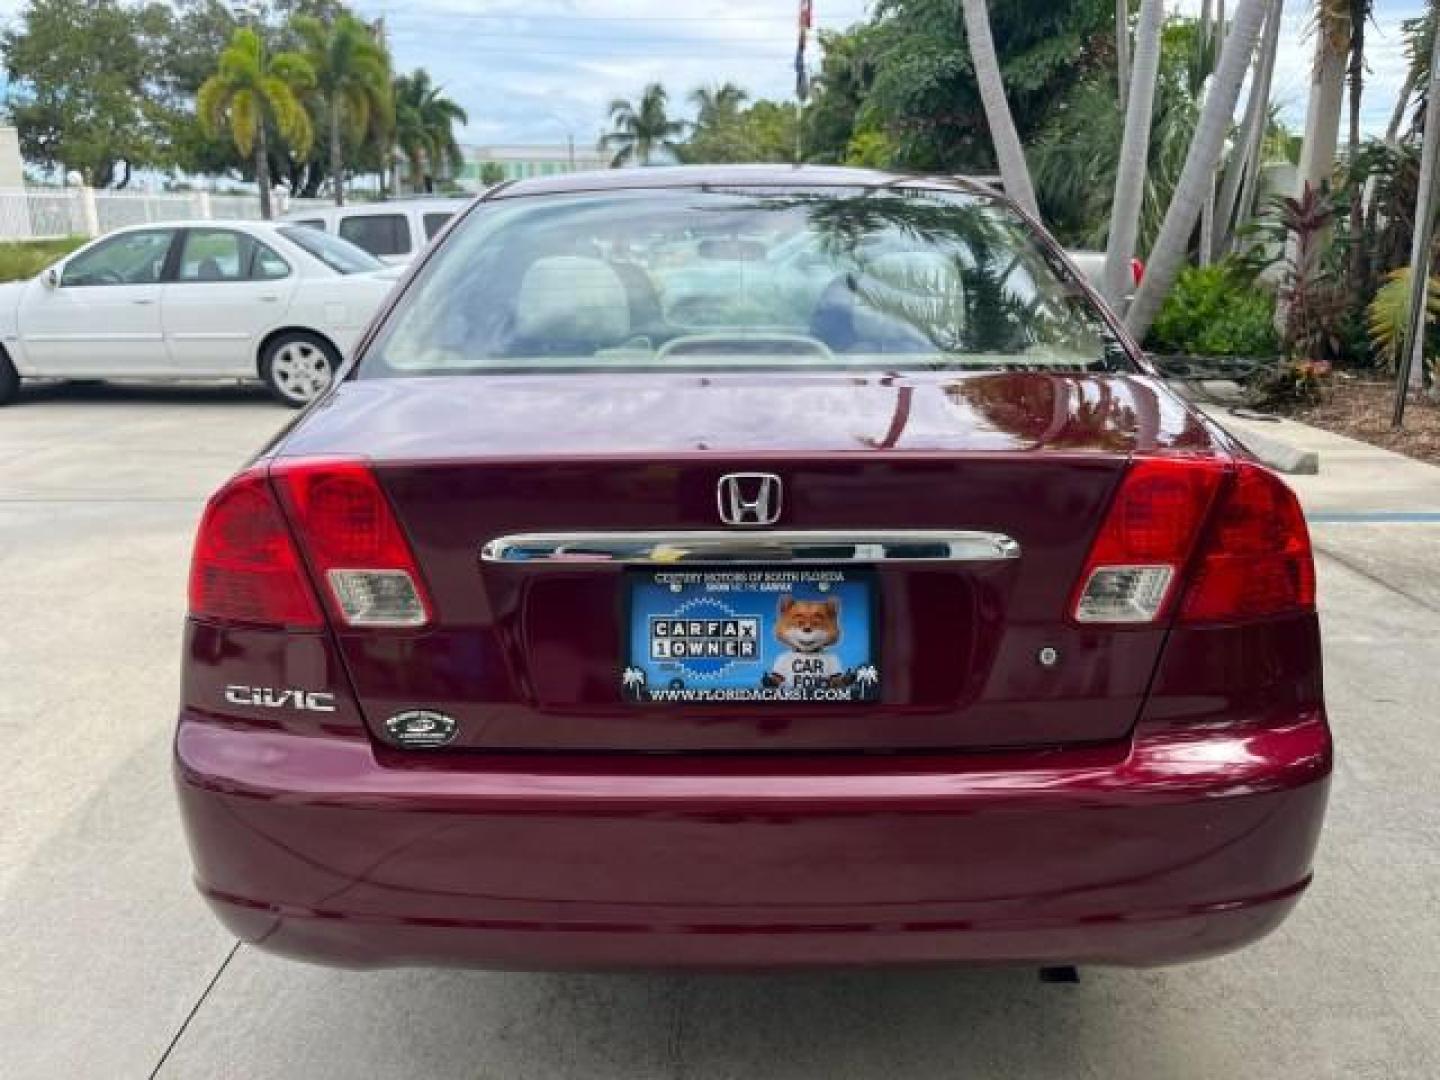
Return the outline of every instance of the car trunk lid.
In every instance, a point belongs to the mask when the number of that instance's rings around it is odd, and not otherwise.
[[[883,751],[1057,744],[1112,739],[1127,733],[1141,705],[1164,635],[1163,627],[1076,626],[1066,613],[1092,541],[1126,463],[1134,453],[1222,454],[1205,425],[1157,384],[1140,377],[1008,373],[912,377],[784,376],[583,376],[377,380],[348,384],[283,442],[284,456],[367,455],[410,540],[436,611],[423,630],[337,630],[340,647],[371,730],[385,740],[388,718],[414,709],[441,712],[456,720],[455,747],[608,751]],[[636,700],[623,679],[635,652],[629,613],[639,582],[676,567],[697,574],[714,567],[697,535],[750,549],[746,572],[824,568],[858,580],[874,606],[870,644],[880,672],[879,689],[867,703],[794,701],[659,702]],[[733,474],[774,476],[784,501],[771,529],[736,528],[722,522],[721,481]],[[636,541],[651,562],[640,567],[592,550],[595,541]],[[982,541],[949,549],[884,546],[916,535]],[[776,531],[830,541],[789,561]],[[534,558],[537,535],[569,552],[563,559]],[[506,542],[522,557],[482,559],[482,549]],[[986,557],[983,538],[1012,542],[1015,549]]]

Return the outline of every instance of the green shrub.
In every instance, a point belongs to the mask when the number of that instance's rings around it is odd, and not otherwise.
[[[0,242],[0,282],[4,282],[27,279],[35,276],[52,263],[84,243],[85,237],[70,237],[52,240]]]
[[[1221,264],[1203,268],[1189,268],[1182,272],[1155,321],[1146,345],[1158,354],[1208,356],[1256,357],[1276,355],[1279,346],[1274,324],[1275,301],[1272,295],[1234,264]]]

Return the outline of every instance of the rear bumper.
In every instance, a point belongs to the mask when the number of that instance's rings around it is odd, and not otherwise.
[[[1141,731],[1121,746],[1007,754],[897,757],[691,758],[438,755],[390,758],[364,738],[315,737],[238,727],[186,712],[176,740],[177,778],[199,886],[221,919],[244,940],[288,956],[356,967],[435,964],[504,968],[668,967],[721,968],[960,962],[1155,964],[1201,958],[1245,945],[1279,925],[1305,887],[1326,802],[1331,744],[1323,715],[1307,713],[1286,726],[1206,732]]]

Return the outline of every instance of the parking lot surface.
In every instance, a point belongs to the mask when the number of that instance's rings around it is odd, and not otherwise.
[[[1440,714],[1440,471],[1343,444],[1334,473],[1296,482],[1315,519],[1329,698],[1339,748],[1331,811],[1309,896],[1282,930],[1243,953],[1202,964],[1155,971],[1086,970],[1079,985],[1043,985],[1029,969],[897,971],[765,976],[575,975],[408,971],[354,973],[297,965],[233,943],[193,894],[168,774],[189,541],[206,494],[291,417],[254,390],[52,386],[27,391],[18,406],[0,412],[0,729],[9,757],[0,775],[0,1077],[38,1077],[817,1077],[1260,1077],[1427,1078],[1440,1075]],[[1382,490],[1354,470],[1385,471]]]

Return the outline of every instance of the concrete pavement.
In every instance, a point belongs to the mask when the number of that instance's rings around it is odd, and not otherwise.
[[[205,494],[289,416],[250,392],[53,388],[0,413],[0,577],[6,617],[0,638],[0,727],[10,759],[0,778],[0,1077],[60,1077],[330,1077],[1186,1077],[1425,1078],[1440,1074],[1440,936],[1435,933],[1440,882],[1440,729],[1433,723],[1440,657],[1439,523],[1390,524],[1383,514],[1440,512],[1440,471],[1354,444],[1324,451],[1321,475],[1293,480],[1316,523],[1330,705],[1340,747],[1331,816],[1310,895],[1282,930],[1247,952],[1207,963],[1153,972],[1088,970],[1080,986],[1041,986],[1031,971],[886,972],[754,977],[539,975],[404,971],[359,974],[295,965],[231,943],[193,895],[167,774],[188,541]]]

